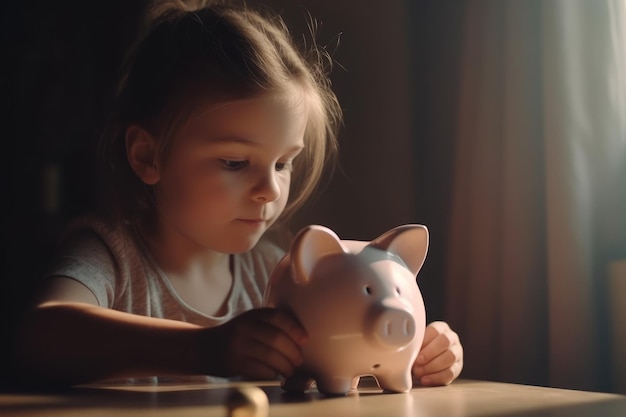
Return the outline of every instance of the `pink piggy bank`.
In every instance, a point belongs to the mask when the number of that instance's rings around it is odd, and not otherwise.
[[[289,251],[272,272],[264,299],[265,305],[285,309],[294,314],[308,332],[309,341],[303,348],[304,364],[290,377],[282,380],[282,387],[288,391],[302,391],[310,388],[314,380],[320,392],[327,394],[344,394],[357,387],[360,376],[373,375],[383,391],[406,392],[412,388],[411,368],[422,344],[426,324],[424,303],[416,281],[416,276],[423,264],[427,252],[429,235],[426,226],[409,224],[392,229],[370,242],[342,240],[331,230],[322,226],[309,226],[300,231],[294,240]]]

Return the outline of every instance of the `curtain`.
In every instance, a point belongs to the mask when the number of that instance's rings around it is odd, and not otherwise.
[[[608,270],[618,260],[626,258],[626,34],[625,3],[621,0],[483,0],[466,2],[460,64],[460,83],[454,140],[453,178],[445,277],[446,318],[460,334],[466,351],[464,377],[471,377],[588,390],[615,390],[610,329],[626,326],[626,317],[618,323],[609,310]]]

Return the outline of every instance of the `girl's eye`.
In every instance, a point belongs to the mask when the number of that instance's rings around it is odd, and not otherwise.
[[[220,159],[219,161],[221,166],[225,169],[234,171],[242,169],[248,166],[249,162],[246,160],[234,160]]]
[[[275,167],[276,171],[291,170],[291,163],[289,162],[277,162],[275,165]]]

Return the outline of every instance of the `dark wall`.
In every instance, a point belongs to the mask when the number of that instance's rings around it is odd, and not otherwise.
[[[96,130],[103,117],[103,111],[110,99],[123,47],[133,35],[142,2],[119,0],[99,2],[96,9],[92,3],[77,0],[47,1],[14,1],[2,2],[1,20],[3,61],[1,86],[3,102],[2,167],[2,199],[4,207],[2,219],[2,288],[1,313],[3,333],[14,331],[21,310],[30,293],[34,280],[42,273],[53,251],[56,237],[68,219],[92,207],[96,200],[93,144]],[[3,358],[7,357],[9,337],[3,336]]]
[[[457,121],[461,48],[463,39],[465,2],[461,0],[426,0],[418,1],[406,0],[408,29],[411,103],[412,107],[411,122],[411,152],[415,178],[415,189],[411,195],[415,202],[415,217],[429,227],[430,235],[429,253],[418,279],[425,301],[430,320],[449,320],[445,315],[445,283],[444,278],[450,235],[448,227],[450,212],[453,173],[456,155],[454,141],[457,134]]]

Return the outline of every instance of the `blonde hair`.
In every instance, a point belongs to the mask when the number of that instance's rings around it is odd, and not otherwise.
[[[236,6],[204,1],[187,2],[180,0],[155,3],[148,13],[146,30],[128,56],[124,74],[118,87],[116,108],[101,141],[101,154],[105,163],[103,177],[107,200],[113,213],[131,224],[154,214],[153,190],[141,182],[131,169],[127,161],[124,136],[127,127],[135,122],[160,137],[158,152],[161,160],[165,159],[174,133],[190,115],[197,100],[208,93],[217,101],[251,98],[263,94],[285,94],[297,87],[310,98],[308,120],[305,132],[305,150],[294,162],[291,194],[281,219],[287,218],[311,196],[322,178],[326,167],[333,166],[337,151],[337,133],[343,114],[328,77],[333,61],[323,48],[316,45],[314,33],[306,50],[300,51],[295,45],[283,20],[277,15],[254,10],[245,5]]]

